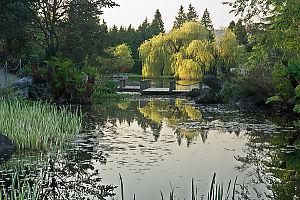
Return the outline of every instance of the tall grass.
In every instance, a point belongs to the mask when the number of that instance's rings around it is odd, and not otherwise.
[[[45,198],[41,198],[40,195],[41,186],[40,185],[40,181],[36,180],[33,185],[30,185],[29,182],[26,181],[22,183],[21,182],[18,178],[18,176],[16,172],[12,177],[12,181],[11,190],[7,190],[3,187],[4,188],[0,188],[0,200],[42,200]]]
[[[14,144],[18,149],[23,150],[27,149],[30,150],[42,150],[46,151],[54,145],[62,145],[67,140],[77,135],[81,128],[81,117],[69,112],[67,108],[58,108],[55,106],[48,103],[34,102],[29,103],[22,100],[6,100],[0,99],[0,133],[7,136]]]
[[[212,181],[210,187],[210,189],[207,196],[207,200],[227,200],[231,199],[233,200],[235,199],[236,187],[235,189],[237,178],[236,176],[234,183],[232,184],[231,180],[229,181],[226,192],[224,194],[224,191],[223,184],[216,183],[216,173],[214,173]],[[198,189],[197,186],[194,186],[194,181],[192,178],[192,183],[191,188],[192,186],[191,195],[191,200],[198,200],[198,193],[197,194]],[[123,180],[121,174],[119,174],[121,185],[121,199],[124,200],[124,187]],[[169,193],[169,197],[166,199],[172,200],[176,200],[174,190],[171,184],[171,192]],[[161,200],[164,200],[164,196],[161,190],[160,192]],[[199,199],[204,200],[203,197]],[[134,196],[134,200],[135,200],[135,194]],[[232,192],[232,196],[231,194]]]

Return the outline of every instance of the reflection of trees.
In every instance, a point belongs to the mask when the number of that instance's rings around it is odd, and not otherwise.
[[[145,117],[150,119],[158,124],[162,124],[164,121],[170,126],[176,129],[175,134],[177,134],[178,141],[179,145],[184,137],[187,141],[188,146],[199,134],[205,132],[199,128],[194,128],[188,129],[182,126],[184,124],[189,123],[193,121],[198,121],[196,122],[202,121],[202,116],[201,112],[197,109],[188,104],[187,100],[181,99],[177,99],[173,101],[175,99],[165,100],[157,100],[151,99],[147,104],[143,103],[137,108],[143,115]],[[201,137],[205,141],[206,137]]]
[[[122,100],[121,102],[115,101],[106,102],[100,105],[95,105],[92,107],[83,107],[84,121],[87,130],[97,130],[97,127],[108,128],[111,130],[116,129],[119,123],[126,123],[129,125],[134,122],[135,122],[146,131],[147,127],[151,130],[155,140],[159,138],[164,122],[165,123],[174,129],[175,134],[177,134],[178,141],[180,144],[184,137],[189,145],[200,133],[203,141],[206,139],[205,132],[200,128],[193,127],[188,133],[184,131],[183,125],[187,123],[203,121],[201,112],[197,109],[189,104],[187,100],[181,99],[155,99],[141,98],[139,102],[132,100],[126,101]],[[108,125],[112,127],[107,127]]]
[[[269,198],[272,199],[286,200],[293,199],[295,195],[299,197],[300,195],[300,150],[294,145],[300,142],[300,139],[296,140],[294,144],[290,145],[290,139],[294,137],[295,130],[291,130],[287,131],[282,128],[277,128],[273,130],[269,127],[261,127],[260,130],[252,131],[249,136],[249,141],[247,145],[247,155],[244,157],[236,157],[237,160],[243,163],[240,169],[245,169],[249,167],[255,166],[257,180],[262,183],[266,184],[272,193]]]
[[[102,185],[100,176],[98,170],[94,169],[94,162],[105,163],[106,161],[105,157],[102,154],[102,152],[97,152],[93,149],[98,142],[93,135],[80,135],[77,141],[76,141],[71,145],[67,145],[68,148],[60,149],[56,152],[55,150],[48,154],[35,153],[31,152],[18,152],[7,162],[0,166],[0,182],[2,187],[9,191],[13,182],[12,175],[16,173],[18,181],[15,186],[17,189],[18,183],[23,184],[26,179],[31,186],[37,181],[39,181],[39,190],[40,198],[53,199],[81,199],[87,197],[93,199],[104,199],[104,197],[112,196],[114,195],[113,191],[115,187],[110,185]]]

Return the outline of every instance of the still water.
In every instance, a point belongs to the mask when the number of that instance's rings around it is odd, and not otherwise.
[[[161,199],[160,191],[167,200],[169,194],[173,189],[177,199],[191,199],[191,182],[193,178],[199,197],[205,197],[209,189],[213,174],[217,173],[217,183],[223,183],[225,191],[230,180],[233,182],[237,176],[236,190],[240,199],[292,199],[300,194],[299,174],[300,158],[299,131],[290,124],[270,111],[259,108],[241,109],[225,105],[197,105],[185,98],[145,97],[137,97],[133,99],[113,100],[106,101],[98,105],[83,107],[85,128],[77,140],[72,142],[72,147],[61,151],[63,163],[58,166],[64,176],[71,177],[80,174],[94,174],[93,182],[98,184],[120,186],[120,173],[124,183],[124,195],[126,200],[133,199],[134,194],[138,200],[150,200]],[[22,165],[35,166],[44,165],[47,154],[25,153],[17,152],[5,166]],[[120,187],[114,189],[115,196],[106,199],[121,199]],[[8,174],[7,169],[0,171]]]

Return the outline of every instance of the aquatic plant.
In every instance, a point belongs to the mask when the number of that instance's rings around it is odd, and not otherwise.
[[[81,117],[76,114],[78,110],[74,113],[70,112],[68,108],[62,107],[57,107],[48,103],[40,102],[28,102],[21,100],[13,100],[7,101],[2,99],[0,102],[0,132],[8,137],[18,149],[39,150],[46,151],[54,145],[61,146],[66,141],[71,138],[74,138],[79,132],[81,128]]]
[[[0,188],[0,200],[25,200],[29,199],[34,200],[42,200],[46,198],[40,198],[40,193],[41,189],[40,182],[39,180],[36,180],[31,186],[28,181],[24,181],[23,184],[18,178],[18,174],[16,173],[12,175],[12,181],[11,190],[8,190],[3,187],[4,188]]]
[[[212,181],[210,186],[210,190],[208,191],[207,200],[229,200],[230,198],[233,200],[235,199],[237,177],[236,177],[234,182],[233,185],[231,180],[230,180],[227,187],[227,189],[224,193],[224,189],[223,184],[216,183],[216,173],[214,173]],[[191,187],[191,200],[198,200],[198,192],[197,194],[198,188],[194,185],[194,181],[192,178]],[[121,199],[124,200],[124,187],[123,180],[121,174],[119,174],[121,186]],[[174,189],[170,183],[171,188],[171,192],[169,192],[169,197],[166,199],[172,200],[176,200],[175,196]],[[161,200],[164,200],[164,196],[161,190],[160,192]],[[134,195],[134,200],[136,199],[135,193]],[[203,200],[203,197],[199,198]],[[232,195],[229,194],[233,193],[232,194]]]

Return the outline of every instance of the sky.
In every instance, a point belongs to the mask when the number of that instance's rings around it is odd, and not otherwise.
[[[171,30],[179,9],[180,5],[183,5],[186,12],[187,12],[189,4],[192,4],[195,8],[201,20],[204,10],[207,8],[210,13],[211,19],[216,30],[222,27],[227,27],[232,20],[238,21],[233,14],[229,14],[230,8],[228,5],[224,5],[221,3],[225,0],[114,0],[114,2],[118,3],[121,7],[105,8],[103,10],[105,14],[101,16],[107,23],[108,27],[111,27],[116,24],[119,28],[122,25],[127,27],[131,24],[136,28],[144,21],[147,16],[149,22],[151,22],[154,16],[156,9],[159,9],[162,15],[162,19],[165,25],[165,30]]]

